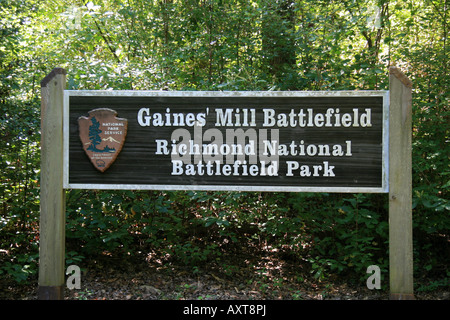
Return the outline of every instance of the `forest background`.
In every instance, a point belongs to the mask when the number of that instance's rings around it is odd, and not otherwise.
[[[429,290],[448,285],[449,273],[449,137],[448,0],[345,0],[341,1],[273,0],[103,0],[91,1],[61,0],[0,0],[0,275],[0,279],[21,283],[36,283],[39,251],[40,109],[40,82],[55,66],[67,69],[67,89],[162,90],[388,90],[388,66],[397,65],[413,82],[413,197],[414,277],[434,279],[426,286],[421,285],[417,290]],[[193,272],[200,272],[203,266],[214,262],[229,276],[238,273],[239,265],[228,262],[224,257],[236,255],[243,250],[270,251],[285,260],[302,266],[301,270],[320,282],[335,277],[361,283],[369,265],[379,265],[385,280],[388,276],[388,203],[386,194],[366,194],[130,191],[67,190],[66,263],[82,265],[99,256],[109,256],[124,260],[131,257],[184,266]]]

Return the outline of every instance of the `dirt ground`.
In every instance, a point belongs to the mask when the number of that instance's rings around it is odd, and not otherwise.
[[[108,257],[81,263],[81,289],[65,289],[65,300],[224,300],[381,300],[389,300],[388,284],[382,285],[380,290],[367,288],[365,281],[332,276],[321,280],[315,279],[309,271],[297,263],[288,263],[274,256],[263,255],[250,257],[233,257],[233,261],[209,264],[193,268],[181,267],[169,262],[158,260],[147,260],[131,258],[127,260]],[[31,279],[27,285],[20,285],[10,280],[0,279],[0,300],[38,300],[37,279]],[[450,300],[449,286],[442,286],[442,280],[415,279],[415,285],[418,289],[415,293],[415,300]]]

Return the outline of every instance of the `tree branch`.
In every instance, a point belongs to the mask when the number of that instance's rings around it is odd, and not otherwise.
[[[103,32],[98,22],[95,18],[95,17],[91,15],[95,24],[97,28],[97,29],[105,42],[108,48],[114,57],[117,62],[120,63],[120,60],[111,44],[111,42]],[[92,12],[90,8],[87,5],[87,3],[85,3],[85,6],[88,10],[90,14]]]

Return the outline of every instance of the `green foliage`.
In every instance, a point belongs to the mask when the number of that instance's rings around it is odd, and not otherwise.
[[[353,195],[309,194],[296,194],[290,197],[291,205],[303,222],[304,228],[304,233],[308,238],[303,241],[307,244],[307,260],[311,262],[312,272],[317,279],[330,272],[343,273],[351,273],[359,275],[363,278],[367,267],[374,264],[383,269],[387,268],[388,261],[387,256],[387,244],[388,232],[387,211],[384,207],[387,201],[386,197],[378,195],[357,194]]]
[[[418,287],[417,291],[422,292],[428,292],[440,289],[441,288],[447,288],[450,284],[450,272],[448,271],[447,271],[444,277],[443,277],[438,280],[430,281],[430,283],[426,285],[422,285]]]
[[[68,89],[202,90],[327,90],[388,89],[387,67],[392,64],[401,67],[413,82],[413,207],[415,263],[417,273],[440,274],[448,266],[449,208],[448,124],[449,112],[448,31],[447,2],[438,0],[354,1],[253,0],[171,1],[65,1],[2,0],[0,6],[0,273],[22,282],[36,276],[39,233],[40,104],[39,81],[53,68],[59,66],[68,69]],[[386,271],[388,243],[387,199],[384,195],[296,194],[275,193],[99,191],[67,190],[67,264],[78,263],[95,256],[107,254],[122,257],[140,253],[191,266],[196,270],[203,263],[220,262],[223,255],[245,246],[277,252],[285,259],[308,262],[313,276],[322,279],[334,273],[358,279],[366,277],[366,266],[376,264]]]
[[[0,134],[2,138],[0,138],[0,170],[1,174],[0,187],[0,197],[1,201],[0,214],[0,248],[7,255],[0,255],[0,273],[5,273],[20,282],[26,281],[31,276],[36,273],[38,245],[39,189],[39,169],[40,165],[39,134],[34,131],[38,129],[39,117],[36,113],[37,108],[33,102],[12,101],[8,100],[0,104]]]

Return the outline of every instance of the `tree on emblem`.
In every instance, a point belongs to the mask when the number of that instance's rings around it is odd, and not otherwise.
[[[102,140],[99,134],[103,132],[99,128],[100,124],[94,116],[91,120],[92,124],[89,128],[89,138],[91,143],[89,147],[86,149],[95,152],[103,153],[106,152],[115,152],[115,148],[111,148],[107,146],[103,149],[101,150],[97,148],[97,144],[98,146],[100,144]]]

